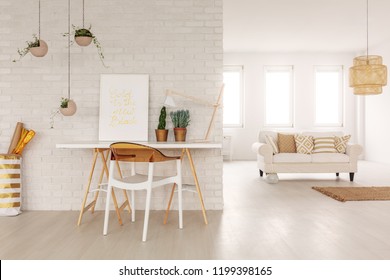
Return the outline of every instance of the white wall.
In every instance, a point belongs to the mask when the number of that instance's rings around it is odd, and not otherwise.
[[[382,94],[369,96],[358,97],[364,99],[365,103],[365,146],[366,152],[365,159],[367,160],[385,163],[390,163],[390,127],[389,123],[390,117],[390,112],[389,108],[390,100],[390,90],[389,86],[384,86]],[[377,47],[370,49],[369,54],[376,55],[381,55],[383,59],[383,64],[387,66],[389,72],[390,54],[390,41],[387,41]],[[389,84],[389,77],[388,82]]]
[[[59,106],[61,97],[67,97],[67,39],[61,35],[68,30],[67,0],[41,0],[41,37],[49,44],[49,52],[44,58],[36,58],[28,54],[20,62],[14,63],[10,61],[18,57],[17,52],[38,30],[38,1],[2,0],[0,6],[0,153],[6,152],[17,121],[23,121],[26,127],[36,131],[36,136],[28,146],[23,156],[23,209],[65,210],[70,209],[79,210],[92,159],[92,150],[62,150],[54,148],[58,142],[98,140],[100,73],[145,73],[150,75],[149,110],[149,140],[155,140],[154,131],[158,122],[158,115],[164,99],[164,90],[168,88],[215,101],[222,83],[222,0],[120,0],[106,1],[102,0],[86,1],[85,14],[86,25],[92,24],[92,29],[102,45],[108,68],[103,67],[93,46],[82,48],[74,44],[71,48],[72,56],[71,97],[77,102],[78,110],[75,116],[69,117],[58,116],[55,120],[55,129],[50,129],[50,112]],[[219,151],[194,151],[194,158],[207,209],[221,209],[223,204],[222,183],[222,158]],[[211,110],[202,106],[183,102],[183,107],[190,109],[192,119],[188,135],[189,139],[204,137]],[[82,2],[72,0],[72,24],[82,25]],[[154,192],[154,208],[165,208],[168,191]],[[196,194],[185,193],[185,209],[200,209]],[[219,111],[212,137],[216,141],[222,141],[222,112]],[[185,182],[193,183],[186,160]]]
[[[233,159],[240,160],[251,160],[256,158],[255,154],[251,151],[251,144],[257,140],[258,131],[264,127],[264,66],[271,65],[293,65],[294,71],[295,99],[294,97],[295,111],[294,129],[300,130],[323,129],[331,130],[332,129],[342,130],[352,135],[352,141],[357,142],[357,134],[355,122],[356,114],[355,106],[356,101],[348,85],[348,69],[351,65],[354,54],[320,54],[316,53],[308,54],[293,53],[289,54],[283,53],[224,53],[224,65],[244,65],[244,81],[245,83],[244,128],[224,128],[224,134],[228,135],[232,135],[233,149]],[[314,121],[315,114],[314,109],[314,65],[344,65],[344,71],[345,96],[344,101],[344,126],[341,128],[314,128]]]

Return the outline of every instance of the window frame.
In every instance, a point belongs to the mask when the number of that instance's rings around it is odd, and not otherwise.
[[[264,126],[267,127],[284,127],[289,128],[294,127],[294,69],[293,65],[273,66],[268,65],[264,66]],[[268,123],[267,118],[267,77],[267,73],[269,73],[270,72],[289,72],[290,76],[289,94],[290,102],[289,106],[290,110],[289,115],[289,121],[286,123],[282,124],[278,124]]]
[[[222,119],[223,127],[224,128],[243,128],[244,126],[244,74],[244,66],[242,65],[227,65],[223,66],[223,74],[226,72],[239,72],[240,81],[239,98],[239,103],[240,101],[239,108],[239,123],[237,124],[225,124],[223,120]],[[225,114],[225,110],[224,108],[223,114]]]
[[[313,88],[314,94],[314,126],[319,127],[344,127],[344,106],[343,102],[344,98],[344,69],[343,65],[315,65],[313,70],[314,82],[314,90]],[[317,72],[334,72],[332,71],[338,72],[339,79],[339,83],[338,88],[339,88],[338,103],[338,119],[337,123],[318,123],[317,120],[317,75],[316,77]]]

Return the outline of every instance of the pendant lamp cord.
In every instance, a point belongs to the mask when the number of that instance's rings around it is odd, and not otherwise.
[[[70,99],[70,73],[70,58],[71,60],[70,53],[70,45],[71,47],[70,38],[70,0],[68,0],[68,35],[69,33],[68,38],[68,99]]]
[[[40,0],[39,1],[39,10],[38,17],[39,15],[38,26],[38,39],[40,39],[40,28],[41,30],[40,26],[41,14],[40,9],[41,11],[41,4]]]

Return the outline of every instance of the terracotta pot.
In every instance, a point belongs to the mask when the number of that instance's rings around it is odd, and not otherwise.
[[[33,56],[38,57],[42,57],[46,55],[48,51],[48,47],[47,43],[43,40],[39,40],[40,44],[40,46],[38,47],[33,47],[29,49],[30,52]]]
[[[177,142],[184,142],[186,141],[186,137],[187,129],[185,128],[174,128],[174,134],[176,143]]]
[[[69,100],[68,103],[68,107],[66,108],[60,108],[60,111],[62,115],[67,116],[71,116],[75,114],[77,110],[77,108],[76,104],[73,100]]]
[[[75,40],[78,45],[81,46],[86,46],[90,45],[90,44],[92,41],[92,37],[84,36],[75,36]]]
[[[157,142],[167,142],[168,132],[168,130],[166,129],[155,129],[156,137]]]

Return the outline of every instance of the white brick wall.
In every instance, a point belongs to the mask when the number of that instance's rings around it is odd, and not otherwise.
[[[56,116],[54,129],[50,129],[50,113],[58,107],[62,96],[67,97],[67,39],[60,34],[67,32],[67,0],[41,0],[41,38],[49,44],[49,52],[44,58],[36,58],[28,54],[19,62],[13,64],[12,59],[17,58],[17,49],[23,47],[26,40],[32,39],[32,34],[38,32],[38,1],[0,0],[1,15],[0,22],[0,153],[6,152],[16,123],[22,120],[27,128],[34,129],[37,134],[25,151],[23,161],[23,203],[22,208],[32,210],[79,210],[92,159],[92,150],[63,150],[55,148],[56,143],[80,140],[97,140],[98,134],[100,73],[146,73],[150,75],[149,140],[154,140],[154,130],[157,125],[159,111],[164,100],[164,91],[168,88],[210,100],[216,100],[222,81],[222,0],[114,0],[110,1],[98,0],[85,1],[85,25],[92,24],[92,30],[104,48],[105,61],[109,68],[102,66],[94,46],[82,48],[75,45],[71,47],[72,58],[71,95],[78,105],[77,114],[71,117]],[[222,158],[219,150],[196,150],[193,154],[207,209],[223,209],[222,177]],[[191,110],[192,120],[188,134],[189,139],[200,138],[204,136],[212,109],[183,101],[182,106]],[[72,0],[71,22],[78,26],[82,25],[82,1]],[[153,208],[164,209],[169,195],[167,189],[154,192]],[[199,209],[199,202],[196,194],[184,193],[185,209]],[[222,110],[218,114],[212,136],[214,141],[222,141]],[[186,163],[184,177],[185,182],[193,182]],[[171,130],[170,141],[174,137]],[[99,203],[100,209],[104,200]],[[138,207],[143,208],[142,202]]]

